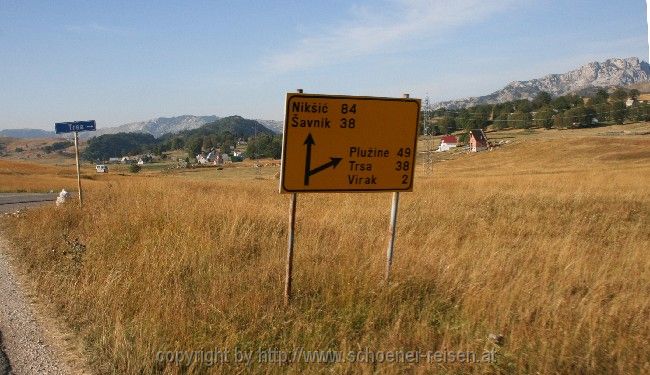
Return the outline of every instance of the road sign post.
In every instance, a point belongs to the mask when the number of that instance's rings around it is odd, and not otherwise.
[[[77,181],[78,188],[79,206],[82,207],[83,205],[83,199],[81,183],[80,176],[79,150],[78,145],[78,133],[76,130],[74,133],[75,156],[76,163]]]
[[[80,163],[79,158],[78,135],[79,131],[96,131],[96,123],[93,119],[89,121],[81,121],[69,122],[55,123],[55,130],[56,134],[74,132],[75,157],[76,163],[77,179],[79,203],[80,207],[84,206],[83,205],[83,198],[81,182],[80,177]]]
[[[293,262],[293,256],[295,232],[295,217],[296,213],[297,193],[292,193],[291,197],[290,210],[290,219],[289,224],[288,243],[287,258],[285,279],[284,300],[285,304],[289,304],[291,297],[292,278]]]
[[[292,283],[293,255],[295,234],[295,222],[297,198],[297,193],[292,193],[291,197],[290,208],[289,228],[288,235],[288,240],[287,257],[285,277],[284,302],[286,306],[289,304],[291,299]],[[303,89],[297,89],[297,93],[303,94]]]
[[[389,278],[394,246],[399,192],[412,191],[420,110],[420,99],[410,99],[407,94],[402,98],[391,98],[305,94],[300,90],[296,93],[287,93],[279,192],[292,194],[287,269],[285,284],[285,302],[289,302],[291,295],[291,279],[295,215],[296,192],[394,192],[391,212],[390,237],[387,253],[386,280]]]
[[[399,201],[399,192],[393,192],[390,221],[389,230],[389,242],[387,250],[387,256],[385,277],[385,281],[388,282],[390,278],[390,272],[392,264],[395,239],[396,233],[397,217]],[[404,94],[404,98],[409,98],[409,94]],[[413,164],[415,165],[415,160]]]

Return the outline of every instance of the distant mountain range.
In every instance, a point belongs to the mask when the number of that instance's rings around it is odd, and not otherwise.
[[[503,88],[488,95],[435,103],[433,109],[439,108],[458,109],[483,104],[492,104],[521,99],[533,99],[540,91],[545,91],[555,96],[593,91],[597,87],[614,87],[631,85],[650,80],[650,64],[635,57],[625,59],[614,58],[601,62],[591,62],[576,69],[563,74],[551,74],[538,79],[534,79],[526,81],[514,81]]]
[[[101,128],[94,132],[81,133],[86,137],[98,136],[104,134],[129,133],[135,132],[140,133],[147,133],[152,135],[157,138],[169,133],[177,133],[186,130],[190,130],[198,128],[208,123],[216,121],[220,118],[214,115],[204,116],[183,115],[174,117],[161,117],[144,121],[129,123],[113,127]]]
[[[213,115],[205,116],[182,115],[174,117],[161,117],[144,121],[129,123],[113,127],[98,128],[95,132],[81,132],[80,137],[85,139],[105,134],[128,133],[147,133],[159,138],[166,134],[174,134],[189,130],[197,129],[206,124],[214,122],[222,118]],[[49,138],[57,136],[53,131],[48,131],[40,129],[7,129],[5,130],[0,130],[0,137],[25,138]],[[283,129],[283,122],[274,120],[265,120],[257,119],[256,121],[275,133],[282,133]]]
[[[22,129],[8,129],[0,130],[0,137],[23,138],[49,138],[57,136],[54,131],[48,131],[40,129],[31,129],[26,128]]]
[[[284,123],[283,121],[271,120],[265,120],[257,119],[255,120],[274,132],[279,134],[283,133],[284,127]]]
[[[174,117],[161,117],[145,121],[130,123],[114,127],[100,128],[95,132],[81,133],[86,137],[90,137],[105,134],[113,134],[123,132],[135,132],[152,134],[154,137],[158,138],[166,134],[174,134],[199,128],[206,124],[214,122],[222,118],[213,115],[205,116],[182,115]],[[253,120],[258,122],[274,132],[282,132],[282,122],[271,120]]]

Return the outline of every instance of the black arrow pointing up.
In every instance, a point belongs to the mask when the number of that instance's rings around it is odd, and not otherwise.
[[[309,178],[311,174],[310,166],[311,162],[311,152],[312,146],[316,144],[310,132],[304,142],[306,146],[306,159],[305,168],[304,181],[304,185],[309,185]]]
[[[305,164],[304,185],[307,186],[309,185],[309,180],[310,176],[320,172],[331,167],[334,168],[341,162],[342,158],[330,157],[330,161],[311,170],[311,156],[312,146],[316,144],[310,132],[304,142],[306,146],[306,160]]]

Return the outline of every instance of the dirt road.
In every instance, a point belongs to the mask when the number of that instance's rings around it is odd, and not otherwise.
[[[69,337],[59,331],[56,324],[37,309],[35,298],[29,294],[25,279],[11,263],[9,257],[10,245],[0,231],[0,375],[10,374],[19,375],[43,374],[48,375],[63,375],[84,373],[75,362],[79,360],[70,355],[70,348],[71,344],[66,342]],[[0,212],[11,212],[55,199],[55,195],[49,194],[0,194]]]

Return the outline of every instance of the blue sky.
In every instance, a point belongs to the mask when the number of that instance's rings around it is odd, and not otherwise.
[[[613,57],[636,56],[648,61],[648,32],[644,0],[556,1],[549,0],[491,1],[482,0],[282,1],[54,1],[0,0],[0,129],[26,127],[52,129],[55,121],[96,119],[99,128],[158,117],[187,114],[224,116],[238,114],[248,118],[282,119],[285,93],[300,88],[312,93],[382,96],[400,96],[404,93],[434,101],[489,94],[511,81],[530,79],[552,73],[562,73],[586,63]]]

